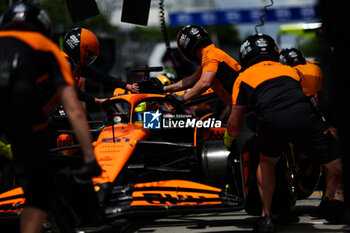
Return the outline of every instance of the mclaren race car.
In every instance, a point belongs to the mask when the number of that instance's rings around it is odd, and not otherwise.
[[[65,205],[65,209],[52,214],[59,228],[65,229],[62,225],[75,228],[93,224],[98,225],[117,226],[130,217],[137,215],[150,215],[192,212],[229,211],[246,209],[250,213],[255,214],[259,211],[260,201],[254,180],[258,154],[251,139],[245,141],[239,150],[228,151],[223,144],[222,138],[225,131],[224,120],[220,119],[221,112],[211,106],[216,95],[210,91],[197,100],[193,101],[185,107],[169,96],[158,94],[118,94],[104,103],[106,118],[104,126],[92,130],[97,136],[93,144],[96,157],[103,170],[101,175],[92,179],[92,184],[82,184],[78,182],[78,188],[71,192],[61,191],[72,188],[71,182],[58,181],[60,204]],[[318,180],[319,170],[312,174],[313,180],[306,185],[302,184],[303,190],[295,183],[297,162],[295,151],[293,147],[286,157],[280,161],[283,175],[280,182],[284,184],[279,195],[287,198],[288,207],[292,206],[296,199],[306,197],[311,194]],[[0,220],[19,215],[25,202],[22,189],[17,187],[0,195]],[[56,156],[59,160],[69,161],[70,165],[75,163],[78,145],[71,145],[72,137],[68,130],[60,139],[60,147],[53,150],[63,152]],[[308,170],[307,165],[303,170]],[[96,200],[95,204],[90,200]]]
[[[97,139],[93,144],[96,157],[103,170],[100,176],[92,179],[94,190],[97,195],[99,206],[104,210],[103,216],[109,224],[131,215],[153,213],[169,213],[180,211],[240,210],[244,208],[244,199],[242,195],[240,160],[232,157],[223,144],[222,137],[225,131],[224,125],[215,117],[213,112],[194,111],[193,105],[191,111],[187,111],[176,101],[164,95],[154,94],[123,94],[111,98],[103,104],[107,115],[104,127],[100,127]],[[22,188],[18,187],[12,190],[0,194],[0,217],[17,215],[21,212],[24,201]],[[70,146],[72,141],[71,131],[59,137],[60,147],[54,150],[63,152],[60,156],[66,159],[73,159],[79,145]],[[193,116],[187,112],[201,112],[202,116]]]

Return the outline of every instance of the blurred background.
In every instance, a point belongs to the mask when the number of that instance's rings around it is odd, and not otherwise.
[[[27,0],[39,5],[48,12],[54,24],[54,39],[61,47],[64,34],[70,29],[76,26],[86,27],[96,33],[100,42],[100,54],[93,67],[100,71],[108,73],[118,79],[131,83],[142,79],[142,74],[136,74],[129,71],[131,67],[162,66],[167,70],[174,73],[179,79],[192,73],[195,68],[192,64],[187,64],[178,53],[176,47],[176,33],[186,24],[200,24],[206,28],[215,44],[236,59],[238,55],[238,46],[245,37],[256,32],[255,26],[260,23],[260,17],[265,14],[264,7],[271,4],[271,0],[151,0],[147,26],[143,26],[127,23],[121,21],[123,5],[123,0],[100,0],[96,1],[100,14],[91,18],[74,23],[67,7],[68,0]],[[264,25],[257,28],[257,31],[271,35],[279,44],[280,48],[295,47],[301,49],[305,56],[316,61],[319,56],[320,46],[317,37],[317,31],[320,25],[320,17],[317,0],[275,0],[272,6],[267,8],[268,14],[264,19]],[[94,94],[98,97],[106,97],[111,96],[113,90],[90,80],[85,80],[85,91]],[[164,44],[164,35],[165,31],[175,56],[181,66],[179,71],[175,71]],[[17,2],[16,0],[0,0],[0,13],[11,4]],[[137,0],[134,6],[135,14],[141,6],[137,6]],[[85,1],[76,1],[83,7]],[[132,0],[124,0],[128,3]]]

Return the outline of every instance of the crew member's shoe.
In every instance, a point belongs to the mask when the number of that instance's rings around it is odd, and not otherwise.
[[[324,214],[324,219],[326,219],[329,223],[334,224],[346,224],[350,223],[349,218],[349,214],[345,205],[344,202],[338,201],[340,200],[331,200],[327,206],[327,210]]]
[[[322,196],[321,201],[319,205],[316,209],[312,214],[313,217],[316,217],[323,218],[329,210],[331,203],[327,196]]]
[[[273,222],[272,217],[270,214],[266,214],[264,217],[260,217],[255,224],[254,227],[253,231],[259,233],[273,233],[274,231],[274,226]]]

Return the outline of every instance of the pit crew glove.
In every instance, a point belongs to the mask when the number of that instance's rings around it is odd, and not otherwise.
[[[167,98],[171,100],[174,100],[182,104],[186,103],[185,102],[184,97],[184,95],[170,94],[166,96],[168,97]]]
[[[228,149],[226,150],[230,150],[232,144],[235,140],[237,136],[232,136],[228,134],[227,129],[226,130],[223,137],[225,147]]]
[[[77,176],[79,179],[86,180],[90,179],[93,177],[99,176],[102,172],[102,170],[100,166],[97,162],[96,160],[93,161],[88,163],[84,163],[84,164],[79,170],[77,174]]]
[[[7,159],[12,160],[13,160],[13,153],[11,148],[11,144],[6,144],[1,141],[0,142],[0,155],[4,155]]]
[[[152,81],[153,85],[153,89],[155,90],[151,91],[156,94],[163,94],[164,92],[164,87],[162,83],[157,79],[155,78],[151,78],[150,81]]]

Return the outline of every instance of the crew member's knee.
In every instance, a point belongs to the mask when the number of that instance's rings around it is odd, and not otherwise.
[[[267,164],[265,165],[269,164],[271,166],[275,166],[279,160],[281,158],[279,157],[273,157],[265,156],[264,154],[260,153],[260,163]]]
[[[342,163],[340,158],[338,158],[336,159],[331,161],[323,165],[327,168],[327,171],[331,174],[329,175],[333,174],[339,177],[343,176],[342,175]]]

